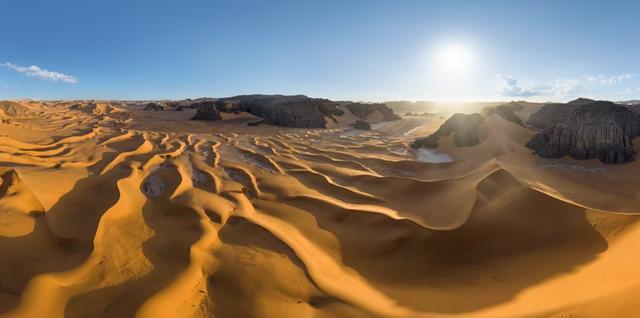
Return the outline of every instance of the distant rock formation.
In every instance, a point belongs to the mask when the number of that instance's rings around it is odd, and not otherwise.
[[[193,118],[193,120],[202,120],[211,121],[223,119],[222,118],[219,111],[216,107],[216,103],[211,101],[203,101],[195,104],[196,106],[193,108],[197,108],[197,112]]]
[[[324,99],[317,99],[311,98],[301,95],[290,96],[276,95],[244,95],[234,97],[218,99],[215,103],[218,110],[225,112],[246,112],[262,118],[266,121],[278,126],[300,128],[326,128],[326,123],[325,114],[332,119],[332,116],[340,114],[339,109],[331,101]]]
[[[362,120],[358,120],[352,125],[355,129],[362,130],[371,130],[371,125],[367,122]]]
[[[391,109],[396,112],[412,112],[416,113],[428,111],[435,111],[437,107],[436,107],[434,102],[426,101],[387,101],[383,103]]]
[[[336,117],[345,115],[340,103],[326,99],[312,98],[302,95],[285,96],[281,95],[242,95],[233,97],[221,98],[214,101],[207,101],[191,104],[192,108],[208,108],[205,112],[210,113],[214,108],[219,112],[233,113],[246,112],[263,119],[262,123],[268,123],[278,126],[298,128],[326,128],[328,118],[338,124]],[[349,106],[363,114],[367,108],[371,114],[377,111],[381,113],[385,120],[400,119],[390,109],[383,104],[364,104],[347,102]],[[199,119],[197,114],[195,119]]]
[[[377,111],[381,113],[386,121],[398,120],[401,118],[395,114],[391,109],[384,104],[380,103],[362,103],[352,102],[354,103],[349,103],[344,106],[346,108],[352,113],[356,116],[366,121],[367,117]]]
[[[627,101],[623,101],[615,102],[618,104],[630,106],[633,105],[640,105],[640,100],[625,100]]]
[[[442,137],[446,137],[453,134],[456,146],[461,147],[466,147],[478,145],[480,141],[479,134],[479,129],[481,124],[484,123],[484,116],[478,113],[468,114],[456,113],[442,124],[438,130],[430,136],[416,139],[411,145],[412,148],[418,148],[422,147],[431,148],[438,148],[438,140]]]
[[[159,103],[153,102],[149,102],[151,103],[147,103],[144,107],[143,110],[148,111],[163,111],[165,110],[165,106]]]
[[[633,161],[635,156],[632,139],[640,135],[640,115],[624,106],[605,101],[596,101],[581,99],[565,104],[547,104],[537,114],[533,114],[529,123],[544,130],[533,137],[526,145],[543,158],[559,158],[567,155],[577,159],[598,159],[605,163],[618,164]]]
[[[485,107],[481,112],[483,115],[488,116],[494,114],[496,114],[506,120],[514,123],[521,126],[525,126],[521,119],[517,117],[514,113],[514,111],[518,111],[523,109],[523,106],[517,103],[513,102],[507,104],[501,105],[494,107]]]

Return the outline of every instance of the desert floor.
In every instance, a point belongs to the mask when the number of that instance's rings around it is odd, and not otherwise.
[[[220,122],[192,122],[193,110],[153,112],[104,103],[71,107],[71,103],[28,103],[36,116],[0,123],[0,317],[488,317],[636,317],[640,309],[640,226],[640,161],[619,165],[603,165],[596,161],[554,160],[539,159],[523,146],[535,132],[492,115],[482,129],[482,143],[476,147],[458,148],[446,139],[440,150],[451,162],[427,162],[435,155],[408,149],[409,142],[436,130],[443,120],[439,117],[406,117],[399,121],[375,124],[373,131],[361,132],[338,127],[324,130],[287,129],[268,126],[246,127],[250,115],[228,115]],[[524,118],[532,111],[519,112]]]

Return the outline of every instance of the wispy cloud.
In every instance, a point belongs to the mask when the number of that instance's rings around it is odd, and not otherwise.
[[[20,66],[10,63],[3,63],[5,64],[0,64],[0,66],[13,70],[19,73],[22,73],[28,76],[50,81],[71,83],[74,84],[78,82],[74,76],[69,75],[58,72],[50,71],[39,67],[35,65],[27,66]]]
[[[622,82],[628,80],[633,79],[636,75],[637,74],[626,73],[628,74],[623,74],[612,76],[605,76],[601,75],[591,76],[585,76],[585,77],[589,82],[594,83],[605,85],[614,85]]]
[[[591,93],[603,87],[617,85],[636,77],[636,74],[623,74],[611,76],[597,75],[591,75],[574,78],[557,79],[547,82],[543,82],[520,80],[508,75],[498,74],[496,78],[498,86],[498,93],[506,97],[536,97],[540,96],[557,97],[561,97],[574,96],[582,94]]]

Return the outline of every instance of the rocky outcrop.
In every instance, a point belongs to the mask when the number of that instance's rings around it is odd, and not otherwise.
[[[148,111],[163,111],[165,110],[165,106],[159,103],[151,102],[146,104],[145,105],[143,109],[143,110]]]
[[[290,96],[276,95],[244,95],[228,98],[220,99],[216,101],[216,105],[220,111],[229,112],[246,112],[262,118],[266,121],[278,126],[300,128],[326,128],[326,123],[325,113],[332,115],[331,108],[331,101],[324,99],[319,99],[311,98],[301,95]]]
[[[438,130],[430,136],[417,139],[411,144],[411,148],[418,148],[422,147],[431,148],[438,148],[438,140],[442,137],[446,137],[452,134],[454,137],[455,145],[459,147],[466,147],[478,145],[480,142],[480,127],[484,122],[484,116],[478,113],[468,114],[457,113],[455,114],[442,124]]]
[[[193,119],[194,120],[200,120],[213,121],[222,119],[220,112],[216,107],[215,102],[207,101],[197,103],[197,111]]]
[[[366,120],[369,116],[377,111],[382,115],[385,121],[399,120],[401,118],[395,114],[386,104],[380,103],[360,103],[354,102],[352,103],[347,103],[344,107],[348,109],[352,113],[359,118]]]
[[[633,104],[635,105],[630,105],[626,107],[629,109],[633,112],[640,115],[640,104]]]
[[[531,115],[527,123],[527,124],[536,128],[545,129],[566,121],[570,115],[577,107],[595,102],[594,100],[583,98],[579,98],[577,99],[565,104],[560,104],[556,103],[544,105],[539,111]]]
[[[367,122],[362,120],[358,120],[352,125],[355,129],[362,130],[371,130],[371,125]]]
[[[536,127],[543,127],[543,131],[535,135],[526,145],[533,150],[540,156],[546,158],[559,158],[567,155],[577,159],[598,159],[605,163],[624,163],[634,160],[635,152],[631,140],[640,135],[640,115],[624,106],[605,101],[587,101],[583,99],[580,103],[554,104],[545,105],[540,111],[544,111],[543,116],[538,116],[534,122]],[[540,122],[548,117],[552,123]]]
[[[488,116],[494,114],[496,114],[506,120],[514,123],[521,126],[525,126],[521,119],[514,114],[514,111],[522,110],[523,106],[517,103],[508,103],[510,104],[501,105],[494,107],[485,107],[481,112],[483,115]]]
[[[215,108],[218,112],[233,113],[246,112],[264,119],[259,123],[266,123],[278,126],[298,128],[326,128],[328,119],[338,123],[337,117],[345,115],[344,107],[350,111],[354,110],[362,115],[366,112],[369,114],[379,111],[385,120],[400,119],[385,104],[366,104],[347,102],[335,102],[327,99],[313,98],[302,95],[241,95],[230,97],[192,103],[190,107],[198,109],[206,108],[208,113]]]

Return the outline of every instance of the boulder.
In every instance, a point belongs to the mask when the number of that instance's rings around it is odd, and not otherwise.
[[[148,111],[163,111],[165,110],[165,106],[161,104],[153,102],[151,102],[146,104],[145,105],[143,109],[143,110]]]
[[[215,102],[207,101],[199,102],[197,106],[197,111],[192,120],[198,120],[213,121],[222,119],[219,110],[215,107]]]
[[[362,130],[371,130],[371,125],[367,122],[362,120],[358,120],[352,125],[355,129]]]

